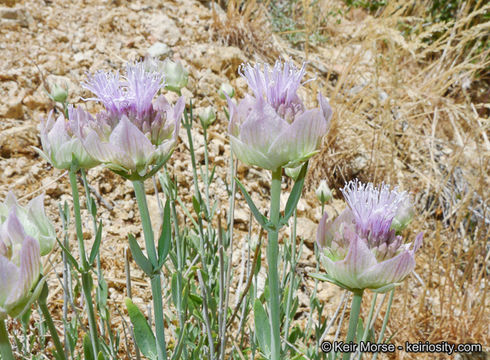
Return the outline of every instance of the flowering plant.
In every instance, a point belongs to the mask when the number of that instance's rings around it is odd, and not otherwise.
[[[14,212],[16,219],[20,222],[23,229],[27,235],[33,238],[39,243],[41,255],[47,255],[52,249],[56,239],[56,234],[53,225],[45,213],[44,208],[44,194],[38,196],[30,201],[26,207],[22,207],[18,203],[14,193],[9,192],[4,202],[0,204],[0,224],[6,222],[12,212]]]
[[[334,221],[327,221],[327,213],[323,217],[317,231],[317,242],[322,250],[321,259],[332,282],[348,289],[369,289],[379,292],[387,291],[400,282],[415,268],[415,253],[422,243],[422,233],[418,234],[413,244],[402,244],[402,237],[393,226],[398,222],[394,220],[401,210],[411,206],[407,192],[399,192],[396,188],[391,191],[388,185],[383,185],[376,187],[372,184],[362,184],[356,180],[350,182],[341,190],[348,204],[347,208]]]
[[[297,90],[302,85],[301,81],[305,73],[305,65],[299,70],[289,63],[282,63],[278,61],[272,70],[265,64],[262,70],[261,65],[242,65],[240,73],[247,81],[254,94],[253,96],[247,95],[236,106],[228,97],[228,103],[230,120],[229,127],[230,140],[234,152],[239,159],[245,163],[274,171],[280,167],[297,167],[316,153],[322,137],[327,132],[332,112],[328,102],[322,95],[318,93],[319,108],[307,110],[297,94]]]
[[[91,115],[79,108],[76,109],[70,106],[68,109],[68,121],[62,113],[55,121],[52,111],[48,116],[48,120],[42,119],[39,126],[41,142],[43,150],[35,148],[38,153],[55,167],[59,169],[69,169],[72,163],[73,157],[75,158],[79,167],[86,169],[92,168],[100,163],[90,155],[84,148],[78,135],[85,130],[94,120]]]
[[[130,179],[145,179],[160,168],[170,156],[176,146],[181,117],[185,106],[184,98],[180,97],[175,106],[171,106],[162,94],[153,102],[155,96],[165,84],[161,74],[149,68],[144,61],[127,65],[125,78],[120,78],[119,73],[113,74],[100,71],[89,77],[87,82],[82,85],[96,95],[89,100],[95,100],[103,104],[105,110],[99,113],[87,131],[81,134],[82,142],[85,148],[90,155],[116,172]]]
[[[9,315],[13,317],[17,317],[23,313],[31,303],[37,299],[41,286],[37,286],[41,269],[40,248],[38,241],[34,238],[26,234],[21,223],[16,213],[16,209],[12,207],[5,221],[0,227],[0,320],[4,320]]]

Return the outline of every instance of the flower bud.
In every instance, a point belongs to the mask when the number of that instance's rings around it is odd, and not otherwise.
[[[201,111],[199,115],[200,120],[203,127],[207,129],[216,119],[216,114],[214,109],[212,106],[208,106]]]
[[[322,179],[319,186],[316,191],[316,195],[319,201],[323,204],[327,203],[328,202],[332,199],[332,193],[326,181]]]
[[[297,166],[299,167],[291,168],[285,168],[285,174],[291,178],[296,181],[301,171],[302,167],[303,166]]]
[[[227,99],[226,95],[228,95],[229,98],[233,98],[235,94],[234,88],[228,83],[223,83],[218,91],[219,97],[225,100]]]
[[[183,66],[180,61],[174,62],[168,59],[163,62],[162,71],[164,75],[165,89],[175,92],[180,94],[181,89],[185,87],[188,83],[188,72]]]
[[[413,219],[414,215],[414,210],[413,206],[408,198],[400,206],[397,211],[390,227],[398,233],[405,229],[408,225]]]
[[[62,87],[57,84],[52,85],[52,90],[49,95],[50,97],[53,101],[61,103],[65,103],[68,97],[68,91],[67,87],[66,89]]]

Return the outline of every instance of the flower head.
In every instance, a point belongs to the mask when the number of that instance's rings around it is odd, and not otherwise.
[[[317,241],[322,251],[321,258],[330,278],[340,285],[349,289],[370,289],[382,292],[387,290],[403,280],[413,269],[415,265],[415,252],[421,245],[423,233],[419,233],[413,244],[403,244],[403,239],[392,227],[393,221],[400,208],[406,205],[409,198],[407,193],[399,192],[396,188],[391,191],[389,186],[384,184],[379,187],[375,187],[371,184],[362,184],[356,180],[349,183],[341,190],[349,206],[333,221],[327,221],[327,214],[323,217],[317,231]]]
[[[40,287],[36,286],[39,282],[39,277],[41,270],[40,248],[37,240],[26,234],[19,218],[17,217],[15,209],[11,209],[6,219],[0,227],[0,319],[4,319],[9,315],[13,317],[20,316],[37,297]]]
[[[332,192],[329,187],[326,181],[322,180],[316,191],[316,195],[319,201],[323,204],[329,202],[332,198]]]
[[[176,146],[180,121],[185,105],[183,97],[179,98],[175,106],[171,106],[163,95],[159,96],[154,100],[159,90],[166,85],[162,81],[162,75],[149,67],[145,61],[127,65],[125,77],[121,77],[117,74],[99,72],[89,77],[88,82],[83,85],[96,95],[92,99],[100,102],[105,106],[105,111],[100,112],[88,131],[81,135],[83,145],[89,154],[108,167],[128,178],[143,178],[149,175],[151,166],[153,172],[166,161]]]
[[[4,202],[0,203],[0,225],[7,221],[9,214],[13,211],[16,217],[21,224],[23,229],[29,237],[34,238],[39,244],[41,255],[47,255],[52,249],[56,239],[56,234],[53,225],[45,213],[44,206],[44,196],[43,194],[31,200],[26,207],[22,207],[18,203],[14,193],[9,192]]]
[[[39,126],[41,142],[43,150],[35,149],[40,155],[58,169],[69,169],[74,156],[77,161],[78,166],[85,169],[92,168],[100,163],[87,153],[77,135],[82,132],[86,131],[88,126],[93,119],[88,113],[79,108],[75,109],[71,106],[68,108],[69,116],[68,120],[65,119],[64,115],[60,115],[55,121],[52,111],[48,116],[48,120],[42,119]]]
[[[319,108],[306,110],[303,103],[297,94],[297,90],[302,85],[301,80],[306,72],[304,66],[298,70],[292,64],[277,62],[272,70],[266,65],[262,67],[258,65],[242,65],[239,72],[247,81],[255,96],[246,95],[237,106],[228,98],[229,112],[230,116],[229,131],[232,148],[239,159],[248,164],[272,170],[282,167],[297,167],[317,152],[323,135],[327,132],[332,112],[327,100],[320,93],[318,96]]]
[[[213,107],[212,106],[208,106],[201,111],[199,115],[200,120],[203,127],[204,128],[208,128],[216,119],[216,113]]]

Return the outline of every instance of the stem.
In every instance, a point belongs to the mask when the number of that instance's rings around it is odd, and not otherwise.
[[[5,320],[1,319],[0,320],[0,353],[2,360],[15,360],[13,354],[5,324]]]
[[[384,318],[380,334],[379,333],[378,343],[381,343],[384,337],[384,335],[389,317],[395,289],[393,289],[390,294],[390,296],[388,302],[386,313]],[[373,357],[373,360],[377,360],[376,359],[378,355],[378,352],[376,352]]]
[[[65,359],[66,359],[66,357],[64,349],[60,341],[58,333],[55,326],[48,308],[46,302],[42,300],[38,301],[42,314],[46,321],[49,330],[58,355],[58,358]]]
[[[361,290],[354,291],[351,309],[349,324],[348,332],[346,342],[348,344],[354,341],[355,338],[360,311],[363,293],[364,289],[359,289]],[[349,360],[351,356],[350,352],[346,352],[343,356],[343,360]]]
[[[290,315],[290,311],[292,302],[293,294],[293,290],[295,287],[296,262],[296,238],[297,216],[297,211],[295,208],[293,218],[293,224],[291,232],[291,264],[290,273],[291,277],[288,294],[286,306],[286,311],[285,330],[284,328],[285,334],[285,338],[287,342],[289,335]]]
[[[366,342],[371,326],[370,324],[372,319],[377,298],[378,293],[374,293],[370,309],[367,320],[366,319],[365,326],[363,336],[361,342]],[[358,360],[362,358],[362,352],[359,352],[359,356]]]
[[[133,185],[140,213],[143,230],[148,258],[155,267],[158,262],[154,239],[154,235],[152,227],[146,199],[146,195],[143,181],[138,180],[133,181]],[[157,355],[159,360],[167,359],[166,344],[165,342],[164,327],[163,304],[160,271],[151,277],[151,284],[156,331],[157,345]]]
[[[279,360],[281,356],[280,329],[280,295],[278,269],[278,255],[279,251],[278,244],[278,232],[277,228],[279,223],[280,211],[280,196],[281,188],[282,168],[280,167],[272,172],[271,196],[270,215],[270,222],[275,226],[276,230],[269,232],[267,248],[268,269],[269,273],[270,306],[271,342],[271,360]]]
[[[88,263],[85,250],[83,235],[79,195],[77,184],[76,172],[70,168],[69,175],[74,207],[76,231],[80,256],[82,263],[82,283],[83,293],[87,307],[87,312],[92,345],[95,356],[99,353],[99,348],[97,332],[97,328],[95,320],[95,316],[91,291],[92,284],[89,272],[91,265]]]

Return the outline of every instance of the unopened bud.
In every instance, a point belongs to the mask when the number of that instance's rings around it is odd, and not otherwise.
[[[413,219],[414,215],[414,208],[408,197],[405,202],[400,205],[392,222],[391,228],[395,230],[398,233],[405,229],[408,225]]]
[[[220,88],[218,92],[219,96],[223,99],[226,100],[226,98],[225,94],[227,94],[229,98],[233,98],[235,94],[234,88],[228,83],[223,83]]]
[[[180,90],[186,86],[188,82],[188,72],[178,60],[178,62],[174,62],[168,59],[163,62],[162,71],[164,75],[165,85],[166,89],[180,94]]]
[[[61,103],[65,103],[68,97],[68,89],[66,89],[62,87],[57,84],[52,85],[52,90],[49,96],[53,101]]]
[[[332,199],[332,193],[325,180],[321,180],[319,187],[317,188],[316,193],[318,200],[323,204],[324,204],[328,202]]]
[[[303,166],[299,166],[295,168],[286,168],[285,171],[286,175],[290,177],[291,178],[296,181],[301,171],[302,167]]]
[[[214,109],[212,106],[208,106],[201,111],[199,115],[200,120],[203,127],[207,129],[216,119],[216,114]]]

